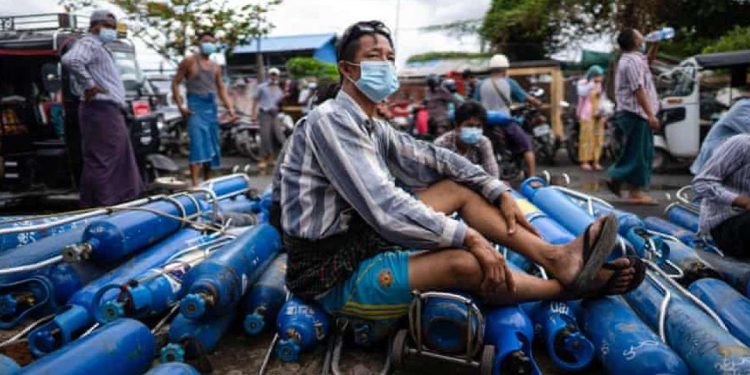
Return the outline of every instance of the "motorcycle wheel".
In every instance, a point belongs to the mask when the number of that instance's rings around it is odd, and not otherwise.
[[[257,161],[260,160],[260,139],[259,135],[257,131],[243,131],[242,133],[236,134],[234,138],[235,146],[241,155],[249,158],[253,161]]]
[[[176,131],[177,147],[179,155],[183,157],[189,157],[189,137],[183,122],[176,127]]]

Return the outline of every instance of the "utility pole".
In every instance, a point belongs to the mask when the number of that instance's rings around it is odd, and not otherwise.
[[[397,1],[396,6],[396,17],[394,30],[393,34],[394,50],[398,50],[398,36],[400,17],[400,6],[401,0],[395,0]]]

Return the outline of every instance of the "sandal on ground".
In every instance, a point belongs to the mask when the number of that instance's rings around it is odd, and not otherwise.
[[[583,267],[568,289],[573,292],[585,290],[588,286],[595,278],[597,274],[613,250],[616,241],[617,231],[617,217],[613,214],[608,214],[603,221],[602,227],[597,237],[592,241],[590,234],[591,224],[585,229],[583,236]]]
[[[638,288],[645,278],[646,270],[646,265],[641,259],[635,256],[629,256],[625,257],[629,260],[629,265],[624,267],[616,266],[611,263],[607,263],[602,266],[602,269],[606,269],[614,271],[606,283],[598,290],[589,295],[585,296],[585,298],[597,298],[611,295],[615,295],[628,293]],[[616,292],[613,290],[622,272],[631,267],[635,268],[635,273],[631,282],[626,287],[624,291],[620,292]]]

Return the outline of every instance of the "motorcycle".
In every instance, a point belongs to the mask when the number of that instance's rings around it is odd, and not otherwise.
[[[534,153],[541,164],[554,165],[555,161],[555,155],[559,145],[546,116],[542,113],[540,109],[524,103],[511,109],[512,116],[519,119],[519,123],[526,133],[530,135],[532,139]],[[529,91],[529,95],[539,99],[544,96],[545,90],[541,88],[535,87]]]
[[[254,161],[260,160],[260,146],[261,142],[260,127],[257,121],[253,121],[250,116],[242,112],[238,112],[235,118],[230,118],[226,112],[220,114],[219,126],[220,128],[220,144],[222,151],[229,155],[238,154],[247,157]]]

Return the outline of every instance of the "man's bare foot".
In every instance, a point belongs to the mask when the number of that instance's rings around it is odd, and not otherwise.
[[[550,264],[544,266],[561,284],[567,288],[572,284],[583,267],[583,249],[584,241],[583,234],[571,242],[565,245],[556,246],[557,252],[557,256],[550,260]],[[593,243],[600,233],[603,225],[604,218],[603,217],[596,220],[591,226],[589,230],[590,243]]]
[[[634,266],[628,258],[623,257],[615,260],[609,263],[611,269],[604,268],[600,269],[593,281],[589,284],[585,290],[575,291],[567,291],[563,293],[562,299],[576,299],[584,297],[622,294],[628,291],[628,288],[636,277],[636,270]],[[610,281],[612,277],[616,277],[615,280]],[[608,290],[601,290],[606,287]]]

